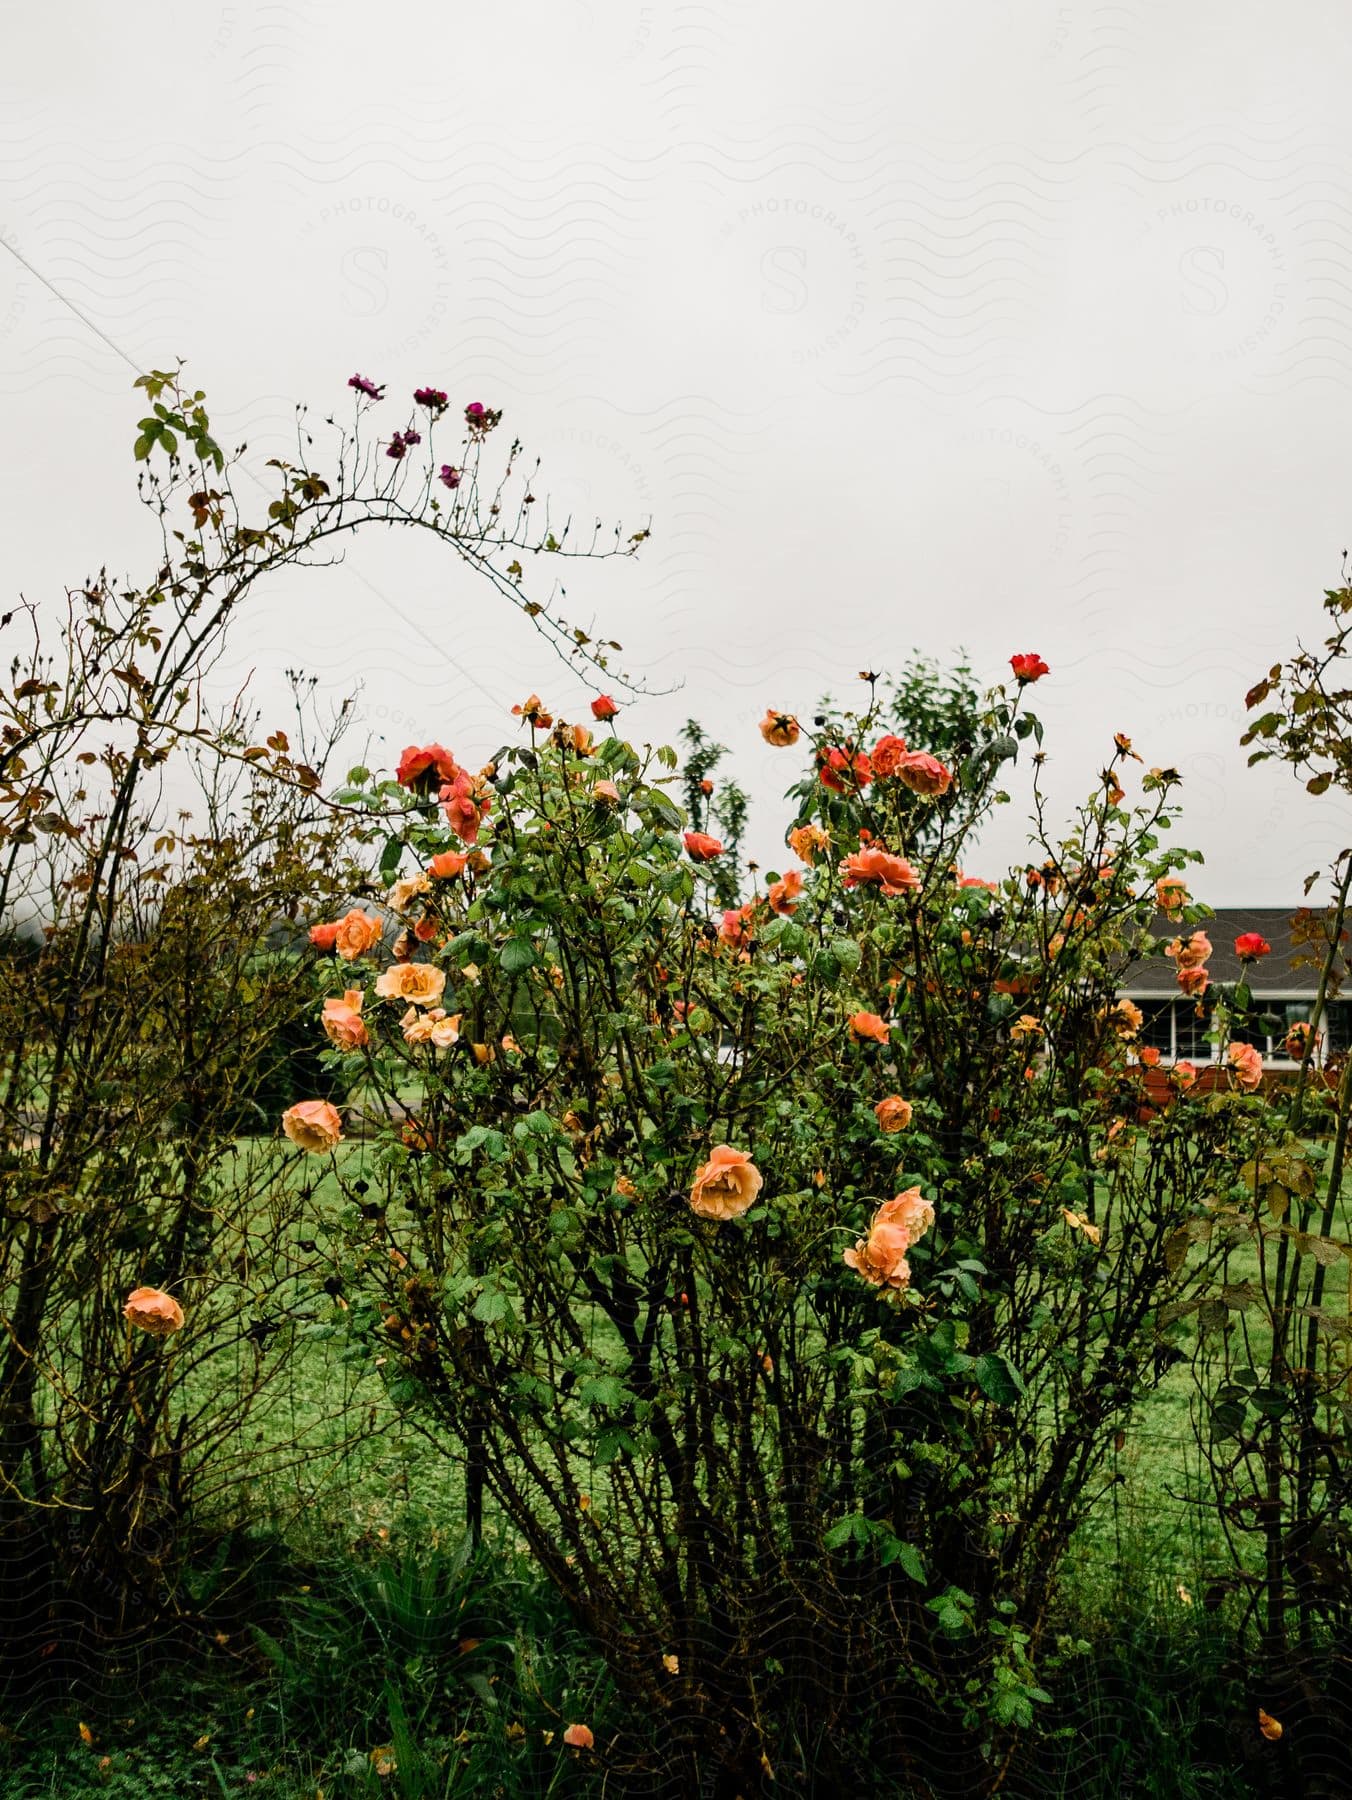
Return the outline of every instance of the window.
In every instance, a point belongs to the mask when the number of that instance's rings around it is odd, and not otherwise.
[[[1140,1045],[1158,1049],[1165,1060],[1173,1058],[1173,1020],[1174,1002],[1170,1000],[1142,1002],[1143,1023],[1139,1035]]]
[[[1213,1046],[1207,1040],[1205,1034],[1211,1029],[1213,1009],[1208,1001],[1176,1003],[1175,1020],[1176,1058],[1200,1063],[1212,1060]]]

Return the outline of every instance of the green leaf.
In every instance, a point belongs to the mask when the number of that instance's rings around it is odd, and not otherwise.
[[[896,1562],[918,1584],[926,1579],[923,1560],[915,1546],[889,1534],[884,1544],[880,1560],[884,1567]]]
[[[829,947],[830,953],[843,969],[852,974],[859,968],[862,956],[861,948],[853,939],[846,937],[838,937],[831,940]]]
[[[972,1371],[976,1383],[987,1397],[1002,1405],[1012,1405],[1026,1392],[1022,1379],[1007,1358],[999,1353],[987,1353],[976,1358]]]
[[[578,1399],[584,1405],[599,1405],[616,1408],[625,1404],[632,1396],[621,1380],[615,1375],[602,1375],[587,1379],[580,1383],[578,1390]]]
[[[515,937],[508,940],[502,947],[499,953],[499,961],[504,972],[509,975],[520,974],[534,965],[537,960],[536,951],[530,940],[526,938]]]
[[[404,847],[402,839],[396,836],[390,836],[384,845],[379,866],[379,875],[382,882],[388,885],[394,881],[402,856]]]
[[[497,1289],[486,1289],[481,1293],[472,1310],[472,1315],[475,1319],[485,1323],[497,1322],[509,1316],[510,1309],[507,1296]]]

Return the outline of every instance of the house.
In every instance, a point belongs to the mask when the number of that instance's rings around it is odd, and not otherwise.
[[[1231,986],[1240,979],[1242,966],[1233,946],[1237,936],[1255,931],[1272,947],[1269,955],[1247,965],[1247,980],[1258,1011],[1283,1024],[1263,1030],[1234,1026],[1229,1041],[1252,1043],[1261,1050],[1265,1067],[1276,1073],[1298,1066],[1283,1044],[1288,1027],[1311,1018],[1325,949],[1318,932],[1322,917],[1316,912],[1308,921],[1316,934],[1311,942],[1302,942],[1292,923],[1298,908],[1245,908],[1221,908],[1195,928],[1205,932],[1214,949],[1206,965],[1213,984]],[[1185,1059],[1199,1065],[1215,1061],[1216,1047],[1205,1035],[1212,1027],[1212,1002],[1207,996],[1200,1003],[1181,994],[1175,982],[1173,961],[1160,956],[1134,963],[1123,973],[1119,993],[1139,1006],[1144,1019],[1139,1042],[1158,1049],[1163,1064]],[[1320,1059],[1352,1049],[1352,997],[1327,1000],[1321,1031]],[[1153,934],[1166,940],[1187,932],[1159,914],[1152,923]]]

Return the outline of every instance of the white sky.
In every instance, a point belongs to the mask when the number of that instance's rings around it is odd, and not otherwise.
[[[1039,650],[1054,668],[1036,695],[1066,799],[1088,787],[1114,729],[1187,776],[1185,840],[1207,853],[1199,898],[1280,904],[1347,839],[1340,802],[1310,799],[1285,772],[1244,769],[1242,694],[1271,662],[1320,632],[1319,600],[1352,533],[1347,414],[1352,375],[1352,38],[1337,0],[1098,4],[803,5],[800,0],[547,0],[361,7],[350,0],[110,7],[76,1],[7,11],[0,26],[0,245],[0,284],[3,586],[43,601],[100,564],[143,572],[154,552],[134,497],[132,370],[186,356],[221,429],[262,458],[285,447],[293,401],[342,408],[354,369],[404,391],[427,381],[493,405],[545,462],[541,493],[655,530],[640,562],[571,570],[569,614],[622,640],[629,671],[680,691],[627,714],[629,735],[662,741],[692,712],[729,745],[757,802],[753,848],[773,857],[789,765],[754,733],[766,704],[808,712],[823,687],[846,695],[858,670],[964,644],[984,677],[1001,676],[1011,650]],[[533,688],[576,717],[586,696],[523,624],[430,547],[381,537],[338,568],[261,594],[231,660],[273,694],[283,665],[303,663],[338,695],[361,679],[366,723],[389,749],[436,735],[472,764],[510,733],[509,706]]]

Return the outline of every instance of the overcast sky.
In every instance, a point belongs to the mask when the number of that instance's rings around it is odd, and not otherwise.
[[[964,645],[983,677],[999,678],[1012,651],[1039,650],[1054,672],[1037,690],[1060,795],[1086,790],[1115,730],[1186,775],[1184,839],[1207,854],[1198,895],[1218,903],[1298,901],[1300,880],[1349,839],[1340,803],[1309,798],[1285,772],[1244,769],[1242,695],[1272,661],[1320,634],[1319,601],[1352,534],[1348,405],[1352,376],[1352,37],[1336,0],[1102,4],[803,5],[800,0],[552,0],[374,7],[349,0],[105,5],[9,8],[0,27],[0,370],[5,588],[47,600],[100,564],[144,573],[154,552],[134,495],[132,374],[182,355],[211,399],[223,442],[246,438],[258,462],[286,447],[293,403],[343,408],[356,369],[400,391],[428,382],[491,405],[545,462],[540,487],[564,507],[654,528],[640,561],[571,569],[568,611],[624,642],[626,668],[671,693],[625,715],[631,735],[662,741],[692,712],[729,745],[756,800],[755,848],[768,857],[781,836],[787,765],[754,732],[766,705],[808,712],[822,690],[852,696],[858,669]],[[282,666],[303,663],[338,696],[360,679],[365,725],[388,749],[435,735],[473,764],[508,735],[508,707],[533,688],[576,717],[585,691],[522,624],[444,555],[384,537],[259,599],[231,654],[272,695]]]

